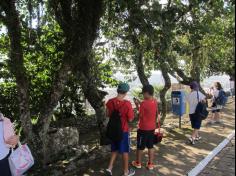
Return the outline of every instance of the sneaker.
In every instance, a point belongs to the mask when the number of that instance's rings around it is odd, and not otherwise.
[[[147,169],[150,170],[154,170],[154,164],[148,162],[147,165]]]
[[[112,171],[110,169],[106,169],[105,171],[105,175],[108,176],[112,176]]]
[[[216,121],[210,120],[207,122],[207,125],[213,125],[215,122]]]
[[[223,121],[222,120],[218,120],[214,122],[217,124],[223,124]]]
[[[192,145],[195,145],[195,138],[194,140],[191,136],[189,139],[189,140]]]
[[[124,174],[124,176],[134,176],[135,175],[135,171],[132,169],[130,169],[128,173],[129,174]]]
[[[199,135],[198,138],[197,136],[195,140],[198,141],[202,139],[201,135],[200,137]]]
[[[141,169],[142,167],[141,163],[137,162],[138,161],[134,161],[130,164],[132,164],[132,166],[138,169]]]

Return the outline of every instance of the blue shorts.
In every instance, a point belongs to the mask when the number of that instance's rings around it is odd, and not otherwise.
[[[190,118],[191,124],[193,129],[200,129],[202,124],[202,119],[195,114],[190,114]]]
[[[123,135],[123,140],[120,142],[113,142],[111,145],[111,151],[114,152],[118,152],[122,154],[125,153],[129,153],[130,151],[130,139],[129,132],[124,132]]]

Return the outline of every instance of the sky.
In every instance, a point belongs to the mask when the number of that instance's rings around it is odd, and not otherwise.
[[[205,88],[209,88],[217,81],[221,82],[223,86],[226,90],[230,89],[230,85],[229,76],[225,75],[216,75],[207,78],[203,80],[202,85]],[[151,77],[149,78],[150,84],[157,85],[164,85],[164,80],[162,76],[161,71],[152,71]],[[141,86],[141,83],[139,79],[137,77],[137,79],[129,83],[132,89],[133,88]],[[124,74],[123,74],[119,72],[114,75],[114,76],[117,80],[122,81],[126,81]],[[178,82],[174,77],[170,76],[171,78],[172,83],[178,83]]]

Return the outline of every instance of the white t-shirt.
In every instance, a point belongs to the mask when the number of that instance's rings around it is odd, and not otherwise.
[[[0,160],[4,159],[9,153],[9,149],[6,145],[4,141],[3,130],[3,123],[4,122],[0,121]]]
[[[197,91],[194,91],[192,92],[188,95],[187,95],[186,99],[189,104],[189,114],[194,114],[196,110],[196,108],[198,104],[198,102],[204,100],[206,97],[206,96],[199,91],[198,90],[199,97],[199,101],[198,100]]]
[[[235,86],[235,82],[234,81],[230,81],[230,87],[232,90]]]
[[[214,89],[213,95],[215,99],[216,98],[219,96],[219,92],[221,92],[217,89]]]

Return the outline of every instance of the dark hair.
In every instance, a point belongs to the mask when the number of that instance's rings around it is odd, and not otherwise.
[[[199,86],[198,82],[194,81],[189,84],[191,85],[189,85],[192,90],[198,91],[199,90]]]
[[[152,96],[154,95],[154,87],[151,85],[145,85],[142,89],[142,93],[147,93]]]
[[[119,94],[126,94],[127,92],[128,91],[123,91],[118,89],[117,92]]]
[[[223,88],[220,82],[216,82],[215,85],[215,86],[217,89],[218,90],[222,90]]]

